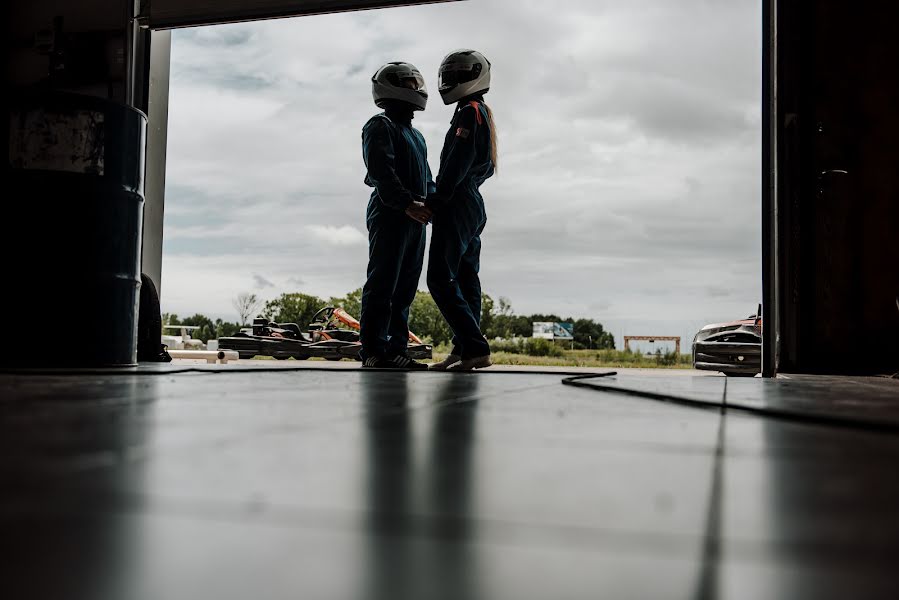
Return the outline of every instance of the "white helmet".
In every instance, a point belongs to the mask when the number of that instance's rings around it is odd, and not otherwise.
[[[385,101],[398,100],[412,105],[414,110],[424,110],[426,106],[428,95],[424,80],[419,70],[413,64],[401,62],[391,62],[379,68],[372,78],[372,92],[375,104],[381,108],[386,108]]]
[[[449,105],[475,93],[484,93],[490,89],[490,62],[478,51],[467,49],[461,49],[450,53],[443,60],[439,68],[439,78],[438,83],[439,91],[445,104]]]

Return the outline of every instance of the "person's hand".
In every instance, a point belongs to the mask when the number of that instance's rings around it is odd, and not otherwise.
[[[412,219],[419,223],[426,225],[429,223],[433,215],[432,211],[422,202],[418,201],[415,201],[405,209],[405,213]]]

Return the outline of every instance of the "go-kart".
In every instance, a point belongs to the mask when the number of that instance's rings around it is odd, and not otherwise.
[[[308,331],[304,331],[295,323],[276,323],[264,318],[254,319],[252,328],[243,329],[232,337],[219,338],[219,349],[237,351],[242,359],[258,356],[268,356],[281,360],[292,358],[300,360],[316,357],[337,361],[346,358],[360,360],[359,322],[340,307],[325,307],[316,313],[308,327]],[[432,358],[432,346],[424,343],[410,331],[407,352],[410,357],[417,360]]]

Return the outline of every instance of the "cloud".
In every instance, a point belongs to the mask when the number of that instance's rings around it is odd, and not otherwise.
[[[359,64],[355,64],[350,66],[346,74],[348,78],[350,78],[364,71],[365,65],[361,63]]]
[[[754,309],[760,296],[760,16],[757,0],[704,0],[616,2],[609,0],[566,0],[563,9],[540,0],[497,0],[439,4],[173,31],[163,296],[166,311],[229,313],[229,298],[246,287],[242,273],[265,273],[268,294],[299,290],[322,296],[338,296],[363,285],[367,261],[365,211],[371,191],[365,184],[360,148],[360,128],[376,110],[370,99],[370,74],[389,60],[410,60],[422,70],[432,93],[428,108],[413,121],[427,139],[434,173],[453,108],[443,106],[436,91],[436,69],[448,49],[478,47],[493,63],[493,86],[487,98],[495,112],[500,143],[500,172],[483,186],[489,220],[483,237],[482,282],[487,294],[509,297],[516,311],[586,316],[633,327],[633,320],[691,324],[731,319]]]
[[[254,282],[254,287],[257,289],[273,288],[276,285],[264,277],[258,274],[254,274],[252,275]]]
[[[728,288],[720,286],[708,286],[706,289],[706,293],[709,297],[714,298],[720,298],[729,296],[732,292],[732,290]]]
[[[332,226],[314,225],[306,226],[306,230],[310,236],[319,241],[329,245],[344,246],[355,246],[367,244],[367,237],[353,226],[347,225],[338,227]]]

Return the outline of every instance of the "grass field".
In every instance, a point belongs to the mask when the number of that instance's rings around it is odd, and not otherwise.
[[[596,367],[680,369],[692,369],[692,356],[669,354],[647,356],[642,354],[615,350],[565,350],[562,357],[548,356],[533,356],[524,354],[505,352],[493,352],[491,357],[494,364],[507,365],[570,367]],[[441,361],[447,356],[448,348],[441,346],[434,349],[433,361]],[[269,357],[257,356],[256,360],[274,360]],[[312,358],[311,361],[324,361],[324,359]]]
[[[565,350],[562,357],[546,357],[504,352],[496,352],[490,355],[494,364],[511,365],[576,367],[596,367],[686,369],[692,368],[692,357],[688,355],[677,356],[672,353],[665,355],[656,355],[648,357],[642,354],[613,350]],[[447,349],[435,347],[434,356],[436,362],[444,359],[447,353]]]

